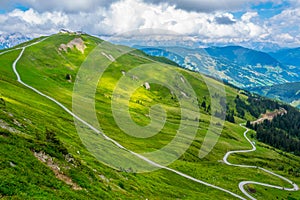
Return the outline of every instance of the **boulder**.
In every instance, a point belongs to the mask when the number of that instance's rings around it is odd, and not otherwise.
[[[72,81],[72,76],[69,74],[66,75],[66,80],[71,81]]]
[[[6,104],[4,99],[2,98],[0,98],[0,108],[3,107],[5,107]]]
[[[145,82],[144,85],[146,89],[146,90],[150,90],[150,88],[151,88],[149,83],[147,82]]]

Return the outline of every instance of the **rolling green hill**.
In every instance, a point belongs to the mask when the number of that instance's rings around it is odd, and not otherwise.
[[[146,173],[138,173],[124,169],[114,169],[101,162],[86,148],[77,132],[73,117],[55,103],[18,82],[12,66],[23,49],[16,48],[0,55],[0,162],[0,197],[6,199],[137,199],[237,199],[228,193],[188,179],[166,168]],[[238,186],[239,182],[248,180],[267,183],[284,187],[291,187],[288,183],[259,169],[241,168],[227,165],[221,161],[228,150],[250,149],[250,145],[243,135],[245,129],[238,125],[246,120],[254,120],[255,116],[246,110],[242,120],[235,114],[234,123],[225,122],[221,135],[214,149],[204,159],[198,156],[208,130],[213,113],[208,108],[216,94],[209,94],[208,85],[211,84],[225,87],[227,109],[236,113],[236,95],[247,104],[247,96],[235,89],[202,75],[173,66],[171,61],[145,56],[141,51],[131,51],[115,59],[111,58],[112,62],[103,74],[96,86],[95,101],[96,117],[103,131],[111,138],[126,148],[138,153],[153,152],[160,149],[172,141],[181,121],[189,125],[199,122],[194,139],[186,152],[168,167],[246,198]],[[72,111],[72,93],[80,67],[87,65],[86,58],[103,41],[97,38],[83,34],[56,34],[51,36],[36,39],[18,47],[29,45],[36,41],[42,41],[26,48],[16,66],[23,82],[60,102],[68,109]],[[130,136],[117,126],[111,106],[111,101],[114,97],[113,92],[121,78],[133,79],[129,71],[140,66],[149,67],[158,70],[147,72],[172,83],[173,81],[167,73],[168,68],[182,74],[184,80],[188,80],[197,97],[196,101],[203,105],[199,111],[201,115],[199,119],[188,117],[181,120],[180,98],[174,96],[170,90],[157,84],[150,84],[152,89],[148,90],[143,86],[138,87],[129,99],[129,112],[136,124],[147,125],[150,121],[148,114],[151,107],[160,103],[166,111],[167,119],[164,127],[155,135],[146,139]],[[299,185],[300,157],[282,151],[256,141],[254,131],[249,131],[256,143],[257,151],[245,154],[235,154],[229,157],[230,162],[264,167],[286,177]],[[257,199],[300,199],[300,192],[288,192],[249,184],[246,189]],[[112,56],[128,47],[107,44]],[[99,149],[101,158],[107,156],[105,149],[95,145],[95,151]],[[181,91],[182,96],[191,96],[191,91]],[[101,140],[101,136],[95,134],[90,137]],[[75,39],[77,47],[68,46]],[[195,110],[187,109],[192,117]]]

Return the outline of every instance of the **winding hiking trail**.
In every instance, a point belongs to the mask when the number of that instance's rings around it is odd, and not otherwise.
[[[246,196],[252,200],[257,200],[249,194],[245,189],[244,186],[248,184],[252,184],[265,186],[267,187],[274,188],[282,190],[291,191],[295,191],[299,190],[299,189],[298,185],[294,183],[290,180],[282,176],[268,170],[261,167],[255,166],[246,165],[234,164],[231,163],[227,160],[230,155],[236,153],[246,153],[256,151],[256,147],[255,146],[247,136],[249,129],[240,124],[240,126],[246,129],[244,133],[244,136],[249,143],[251,144],[252,148],[253,149],[247,150],[241,150],[231,151],[227,152],[223,158],[224,163],[231,166],[247,168],[252,168],[259,169],[263,171],[279,178],[289,183],[294,187],[292,188],[286,188],[279,186],[272,185],[264,183],[251,181],[243,181],[239,183],[239,188]]]
[[[233,196],[239,199],[245,200],[247,199],[243,197],[230,191],[195,178],[174,169],[158,164],[139,154],[129,150],[124,147],[116,141],[110,138],[106,135],[76,115],[62,104],[58,101],[51,97],[41,92],[35,88],[23,82],[19,73],[18,73],[16,65],[21,58],[26,48],[33,45],[37,44],[47,39],[48,37],[43,39],[26,46],[13,49],[0,53],[0,55],[16,50],[21,50],[19,55],[12,65],[13,70],[16,76],[19,83],[35,92],[40,95],[50,100],[56,104],[64,110],[73,117],[78,120],[85,125],[98,134],[102,135],[104,138],[120,148],[145,161],[151,165],[157,167],[161,168],[174,173],[180,176],[190,180],[204,185],[224,192]],[[247,184],[255,184],[280,189],[282,190],[295,191],[299,190],[298,186],[291,181],[283,177],[263,168],[254,166],[240,165],[232,164],[227,161],[230,154],[237,153],[244,153],[251,152],[256,150],[256,148],[247,137],[246,134],[249,130],[248,129],[244,132],[244,136],[253,147],[251,150],[247,150],[233,151],[227,152],[223,159],[224,163],[231,166],[249,168],[257,168],[262,170],[268,173],[278,177],[288,182],[294,186],[292,189],[288,188],[283,188],[279,186],[270,185],[268,184],[250,181],[244,181],[239,183],[239,189],[249,198],[253,200],[254,198],[245,191],[244,186]]]

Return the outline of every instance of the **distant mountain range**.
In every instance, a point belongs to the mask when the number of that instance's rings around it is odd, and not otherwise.
[[[299,70],[300,66],[300,47],[298,48],[290,49],[286,49],[280,50],[274,53],[270,53],[271,57],[272,56],[281,62],[287,65],[296,66],[297,66]]]
[[[10,48],[19,44],[30,40],[31,38],[28,37],[20,33],[14,33],[10,34],[4,34],[0,35],[0,49]]]
[[[286,102],[296,107],[300,107],[300,48],[288,49],[282,49],[271,53],[267,53],[246,48],[239,46],[228,46],[224,47],[215,47],[192,49],[177,47],[137,47],[149,55],[156,56],[165,57],[175,62],[183,68],[203,73],[225,81],[239,87],[258,94]]]
[[[246,48],[239,46],[228,46],[224,47],[212,47],[206,48],[190,49],[179,47],[136,47],[153,56],[160,56],[165,57],[175,62],[182,67],[188,69],[206,74],[230,83],[241,88],[249,88],[273,85],[300,81],[300,71],[296,61],[299,58],[296,53],[290,53],[290,58],[286,60],[284,59],[285,51],[282,50],[271,54]],[[292,63],[287,62],[292,60],[291,56],[295,61]],[[276,59],[277,55],[280,59]],[[290,51],[293,52],[292,48]]]
[[[270,42],[258,42],[246,43],[247,42],[243,43],[239,46],[242,46],[252,49],[259,51],[266,52],[275,52],[280,50],[281,49],[283,48],[278,45],[278,44]]]
[[[199,46],[204,46],[204,45],[208,47],[216,46],[220,47],[231,46],[241,46],[246,48],[251,49],[258,51],[266,52],[267,53],[272,52],[276,52],[284,48],[275,43],[269,42],[251,42],[247,41],[249,42],[233,43],[220,43],[222,44],[218,43],[211,43],[209,44],[199,43]]]

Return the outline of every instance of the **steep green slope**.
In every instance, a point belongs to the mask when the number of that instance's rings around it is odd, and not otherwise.
[[[1,158],[0,194],[5,198],[13,197],[21,199],[44,198],[59,199],[192,199],[234,199],[234,197],[226,193],[192,181],[164,169],[148,173],[129,173],[123,170],[115,170],[98,161],[85,147],[78,136],[72,117],[55,104],[18,83],[11,66],[21,51],[16,50],[0,56],[0,96],[3,100],[0,107],[1,143]],[[159,149],[173,139],[180,122],[180,111],[177,103],[168,90],[158,85],[152,84],[150,92],[141,86],[132,96],[130,102],[130,112],[136,122],[144,125],[150,122],[146,115],[153,104],[162,103],[169,114],[166,126],[159,134],[147,139],[141,139],[128,136],[117,126],[112,115],[111,104],[112,91],[115,85],[122,75],[121,70],[128,71],[142,64],[161,66],[163,71],[167,65],[159,64],[148,58],[141,57],[134,52],[122,56],[112,63],[99,82],[96,94],[96,104],[97,116],[104,132],[127,148],[138,152],[153,151]],[[18,71],[23,81],[62,103],[71,110],[72,107],[72,94],[74,82],[79,67],[89,53],[103,41],[87,35],[56,34],[33,46],[27,47],[17,66]],[[220,138],[213,151],[201,160],[198,155],[211,119],[211,114],[201,107],[201,115],[199,127],[195,138],[189,149],[176,161],[170,165],[170,167],[243,196],[238,187],[238,183],[243,180],[263,181],[272,184],[290,187],[287,183],[275,177],[255,169],[244,169],[228,166],[220,161],[228,150],[250,148],[243,136],[244,129],[236,124],[226,122]],[[229,158],[233,162],[244,163],[266,167],[300,184],[300,179],[294,174],[289,174],[289,168],[300,169],[300,158],[269,147],[261,143],[257,142],[258,151],[248,154],[235,155]],[[179,68],[173,68],[183,75],[189,81],[196,93],[200,104],[204,101],[210,105],[210,96],[202,76]],[[289,193],[277,190],[272,192],[268,190],[257,190],[255,196],[259,199],[285,198],[289,197],[300,198],[300,192]],[[62,44],[66,44],[76,38],[81,38],[87,47],[83,54],[77,49],[58,50]],[[51,166],[36,159],[41,151],[52,158],[54,164],[60,168],[59,172],[51,170]],[[230,109],[234,109],[235,104],[234,100],[238,93],[236,89],[225,86],[227,93],[227,102]],[[216,84],[221,84],[212,79],[206,79]],[[71,81],[66,79],[68,73],[72,77]],[[68,185],[63,177],[71,179]],[[242,100],[246,101],[246,96],[240,94]],[[255,118],[247,113],[247,119]],[[236,123],[243,121],[236,117]],[[116,50],[124,47],[114,46]],[[191,123],[188,118],[185,123]],[[280,161],[282,167],[277,166]]]

